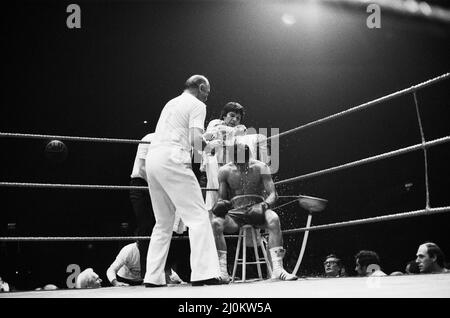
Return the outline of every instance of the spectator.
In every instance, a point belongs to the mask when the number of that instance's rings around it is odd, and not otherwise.
[[[341,277],[346,276],[344,267],[341,260],[334,254],[329,254],[326,258],[323,264],[324,266],[324,270],[326,278],[327,277]]]
[[[0,278],[0,292],[9,292],[10,290],[9,285],[5,280],[4,282],[1,276]]]
[[[386,274],[381,270],[379,257],[377,253],[373,251],[365,250],[360,250],[355,256],[355,261],[356,265],[355,270],[359,276],[386,276]]]
[[[141,272],[142,271],[140,259],[141,259],[140,254],[139,245],[143,241],[137,241],[137,242],[129,244],[123,247],[107,270],[107,277],[112,286],[120,286],[139,285],[143,283]],[[165,270],[166,274],[166,282],[169,284],[179,284],[183,282],[177,274],[176,272],[169,268]]]
[[[430,242],[427,242],[419,246],[416,256],[417,256],[416,262],[417,262],[420,272],[421,273],[444,273],[450,271],[444,267],[445,256],[441,249],[434,243]]]
[[[98,275],[94,272],[92,268],[88,268],[83,271],[77,276],[75,288],[79,289],[82,288],[100,288],[101,286],[102,281]]]

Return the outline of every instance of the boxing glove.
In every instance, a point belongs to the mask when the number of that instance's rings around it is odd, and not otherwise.
[[[226,200],[218,200],[214,205],[212,209],[212,213],[216,216],[219,217],[224,218],[228,211],[233,208],[233,207],[230,201]]]
[[[250,210],[246,215],[247,222],[250,224],[255,225],[264,225],[266,221],[265,216],[265,212],[267,208],[267,204],[265,203],[260,203],[252,206]]]

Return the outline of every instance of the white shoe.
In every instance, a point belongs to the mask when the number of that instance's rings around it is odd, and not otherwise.
[[[227,283],[229,283],[231,280],[231,278],[228,273],[224,274],[226,273],[221,273],[220,277],[219,278],[222,282]]]
[[[171,273],[168,276],[167,284],[183,284],[184,282],[173,269],[171,269]]]
[[[298,279],[298,277],[294,275],[287,272],[286,270],[282,269],[281,270],[277,270],[272,272],[272,279],[277,279],[285,281],[293,281]]]

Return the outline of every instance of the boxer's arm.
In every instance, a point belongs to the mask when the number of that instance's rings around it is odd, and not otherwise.
[[[219,177],[218,175],[219,183],[219,198],[212,208],[212,212],[216,217],[225,218],[225,217],[228,212],[228,211],[232,209],[232,205],[230,201],[227,200],[228,193],[227,188],[227,181],[226,171],[223,169],[219,169]]]
[[[265,164],[262,164],[260,170],[261,168],[261,176],[265,191],[269,194],[265,201],[269,207],[273,205],[274,205],[277,200],[278,196],[276,190],[270,171],[269,167]]]
[[[117,273],[122,266],[125,265],[125,260],[124,255],[119,254],[115,260],[109,267],[107,270],[107,277],[109,281],[113,286],[117,286],[122,285],[117,280]]]
[[[218,194],[219,200],[228,200],[228,181],[227,183],[228,176],[228,172],[226,168],[223,167],[219,169],[218,173],[218,177],[219,185]]]

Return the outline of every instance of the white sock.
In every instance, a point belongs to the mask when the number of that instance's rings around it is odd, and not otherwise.
[[[273,271],[275,272],[281,270],[283,270],[283,258],[285,250],[284,250],[282,246],[277,246],[279,247],[274,247],[269,249],[272,261]]]
[[[220,270],[222,275],[228,276],[227,261],[227,251],[222,250],[218,250],[218,254],[219,260]]]

